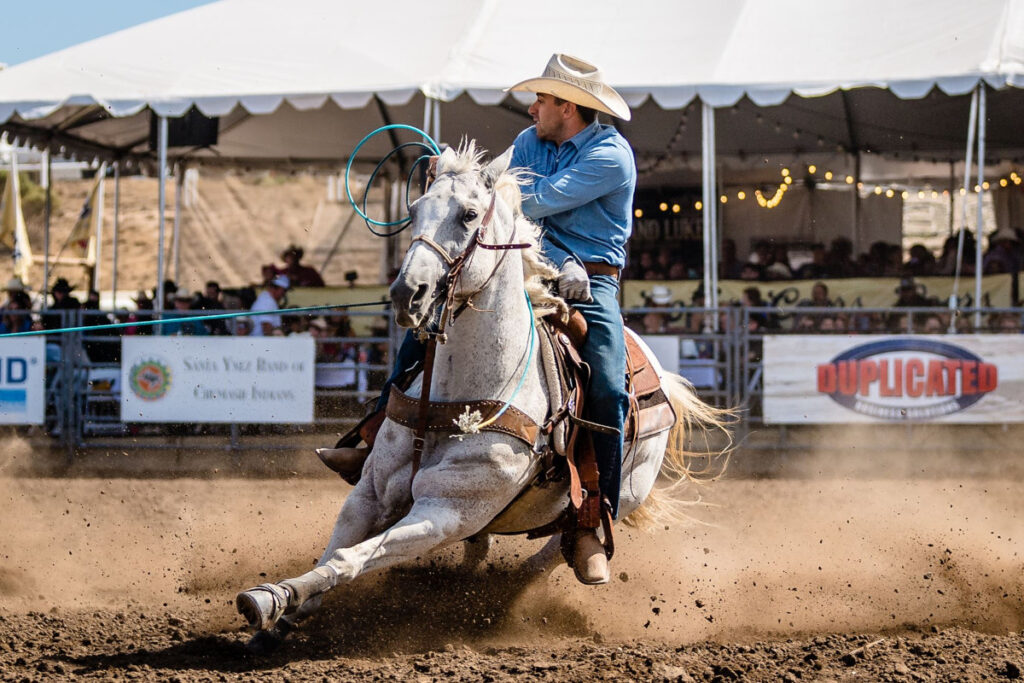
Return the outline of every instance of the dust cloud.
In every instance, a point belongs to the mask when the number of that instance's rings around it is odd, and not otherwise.
[[[461,548],[452,549],[335,590],[305,632],[332,641],[339,652],[387,653],[451,643],[536,643],[550,638],[647,639],[678,643],[822,632],[874,631],[952,624],[995,633],[1024,629],[1022,487],[1019,478],[979,472],[979,463],[920,464],[921,455],[870,454],[844,465],[835,454],[819,451],[776,463],[774,478],[742,475],[756,466],[743,460],[766,456],[736,454],[728,476],[703,490],[706,505],[690,511],[700,522],[643,532],[620,528],[610,584],[596,588],[579,585],[563,564],[541,578],[523,572],[523,561],[544,543],[509,537],[497,537],[485,565],[469,573],[460,569]],[[98,609],[197,610],[213,629],[241,623],[231,604],[237,590],[305,572],[319,556],[349,486],[328,478],[236,479],[133,479],[0,476],[0,611]]]

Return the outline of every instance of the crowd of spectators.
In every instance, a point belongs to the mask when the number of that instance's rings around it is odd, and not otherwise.
[[[936,256],[923,244],[912,244],[905,259],[900,245],[879,241],[871,244],[867,251],[855,256],[852,241],[842,237],[834,239],[827,248],[823,244],[801,245],[797,246],[764,240],[754,243],[747,261],[738,259],[736,243],[729,238],[722,241],[718,279],[759,281],[824,279],[857,277],[948,276],[955,273],[959,238],[958,234],[946,239],[940,254]],[[656,250],[644,250],[633,254],[624,276],[636,280],[666,280],[699,279],[704,276],[700,264],[688,261],[685,254],[663,248]],[[1013,231],[999,230],[989,237],[989,250],[983,254],[983,274],[1018,273],[1024,263],[1024,229],[1018,228]],[[968,230],[964,235],[960,274],[968,276],[975,274],[976,240]]]

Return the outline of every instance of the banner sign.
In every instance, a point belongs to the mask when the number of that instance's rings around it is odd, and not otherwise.
[[[313,418],[314,340],[309,336],[281,337],[189,337],[129,336],[122,339],[121,390],[121,414],[123,422],[270,423],[310,423]]]
[[[0,340],[0,424],[29,424],[40,425],[44,424],[45,408],[45,339],[41,336],[40,337],[7,338]]]
[[[719,282],[719,300],[722,305],[741,301],[742,291],[748,287],[758,287],[767,305],[785,307],[796,306],[802,302],[810,301],[812,288],[819,281],[827,285],[829,298],[839,307],[889,307],[895,304],[899,296],[900,278],[844,278],[846,279],[765,281],[724,280]],[[643,307],[654,286],[663,284],[672,294],[672,307],[692,306],[694,293],[703,286],[701,280],[659,281],[627,280],[623,283],[622,305],[626,308]],[[982,281],[982,302],[985,307],[1011,307],[1012,276],[1007,274],[983,276]],[[925,298],[938,300],[944,307],[952,293],[953,277],[935,277],[915,278],[915,289]],[[966,277],[961,280],[959,291],[959,304],[965,307],[973,306],[975,279]]]
[[[834,336],[812,335],[773,335],[764,337],[764,421],[770,424],[883,422],[1024,423],[1024,335],[992,335]]]

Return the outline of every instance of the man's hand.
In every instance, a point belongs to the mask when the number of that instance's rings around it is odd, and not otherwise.
[[[570,258],[561,267],[557,283],[559,295],[566,300],[587,303],[592,301],[589,276],[581,265]]]

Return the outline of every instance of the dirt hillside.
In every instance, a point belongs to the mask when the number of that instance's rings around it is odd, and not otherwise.
[[[304,262],[321,270],[327,284],[344,285],[346,271],[357,270],[360,284],[377,284],[381,278],[383,245],[380,238],[372,236],[359,218],[351,221],[349,205],[327,200],[327,177],[307,174],[229,172],[202,169],[194,198],[182,210],[178,283],[192,290],[200,289],[205,281],[215,278],[225,287],[260,283],[260,264],[281,263],[280,252],[291,243],[305,248]],[[131,292],[156,285],[158,242],[158,180],[139,176],[121,179],[118,290]],[[54,182],[55,210],[51,219],[51,257],[56,257],[71,230],[94,181],[78,180]],[[112,177],[106,181],[100,280],[102,291],[112,288],[114,185]],[[36,263],[32,279],[33,289],[39,289],[43,271],[44,219],[38,214],[27,221]],[[167,276],[174,279],[172,226],[175,206],[175,183],[172,178],[167,185],[165,243]],[[51,283],[56,277],[65,277],[81,291],[87,287],[84,269],[78,265],[52,265]],[[6,280],[10,274],[10,260],[1,259],[0,275]],[[371,215],[380,210],[376,195],[371,195]]]

